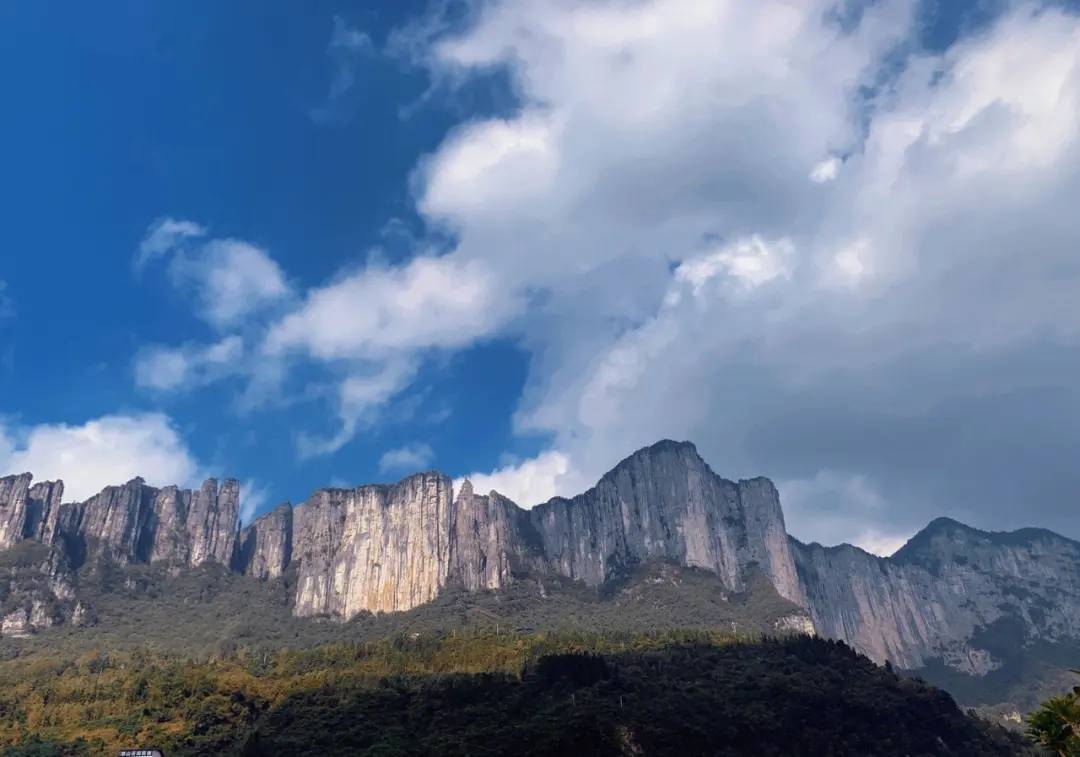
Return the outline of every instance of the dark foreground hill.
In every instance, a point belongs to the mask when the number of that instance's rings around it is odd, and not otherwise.
[[[170,755],[341,755],[502,754],[698,755],[1013,755],[1029,753],[1019,737],[964,714],[946,693],[877,666],[841,643],[806,637],[746,642],[699,632],[640,635],[398,637],[383,642],[328,646],[310,650],[235,654],[226,659],[196,662],[147,654],[88,654],[68,662],[21,659],[0,666],[0,755],[101,754],[121,746],[158,745]]]

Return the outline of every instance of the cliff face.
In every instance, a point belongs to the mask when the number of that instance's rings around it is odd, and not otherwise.
[[[293,512],[292,549],[285,548],[287,509],[255,522],[242,536],[238,570],[257,576],[279,575],[291,562],[298,566],[295,613],[349,618],[360,612],[401,611],[429,601],[450,582],[472,590],[496,590],[507,585],[515,572],[554,573],[595,586],[635,565],[659,559],[717,572],[731,591],[744,590],[748,573],[757,566],[771,579],[781,595],[797,603],[804,601],[775,488],[765,478],[736,483],[720,478],[707,467],[692,445],[664,442],[634,454],[604,478],[595,488],[573,500],[556,499],[527,512],[496,492],[478,496],[467,481],[453,500],[451,480],[439,474],[419,474],[394,485],[320,490]]]
[[[800,605],[804,602],[775,489],[767,479],[733,482],[717,476],[688,443],[662,442],[633,454],[601,479],[597,486],[572,500],[555,499],[530,511],[530,520],[541,537],[544,552],[553,571],[591,585],[598,585],[627,565],[662,559],[715,572],[733,592],[743,590],[748,569],[754,564],[766,573],[782,596]]]
[[[1080,638],[1080,544],[1049,532],[1031,529],[1008,534],[990,534],[942,518],[929,525],[891,558],[879,558],[847,545],[832,548],[794,543],[797,565],[815,627],[823,635],[843,639],[878,662],[889,660],[900,667],[914,670],[937,658],[953,670],[981,676],[1001,666],[1001,661],[982,639],[990,628],[1007,629],[1017,647],[1034,642],[1063,642]]]
[[[54,526],[63,492],[63,482],[47,482],[31,485],[32,474],[24,474],[0,478],[0,550],[6,549],[25,539],[43,540]]]
[[[512,579],[514,572],[545,572],[548,566],[543,553],[543,545],[526,512],[495,491],[487,495],[476,495],[470,482],[466,481],[462,485],[455,502],[451,527],[450,562],[448,577],[470,590],[495,590],[506,586]]]
[[[192,567],[212,561],[228,565],[234,554],[239,516],[239,486],[235,480],[227,480],[219,487],[216,479],[209,479],[196,492],[170,487],[155,489],[138,477],[121,486],[106,487],[102,492],[81,503],[61,503],[63,483],[45,482],[31,486],[31,474],[0,478],[0,550],[28,540],[55,546],[63,551],[67,560],[76,567],[91,557],[106,557],[120,564],[166,561]]]
[[[272,511],[258,518],[241,532],[234,568],[237,572],[263,579],[272,579],[281,575],[290,564],[292,557],[293,533],[293,509],[289,503],[285,503]]]
[[[437,472],[414,475],[393,486],[364,486],[349,490],[323,489],[294,511],[294,542],[291,556],[299,565],[294,609],[297,615],[326,615],[349,618],[362,611],[392,611],[411,608],[433,599],[446,583],[449,563],[449,543],[452,482]]]
[[[716,476],[691,444],[664,441],[630,455],[588,491],[572,499],[557,498],[526,511],[496,492],[480,495],[465,481],[454,498],[451,480],[439,473],[420,473],[395,484],[319,490],[296,509],[285,503],[238,532],[239,488],[236,482],[208,480],[199,490],[148,487],[140,478],[106,490],[82,503],[61,503],[62,483],[33,484],[29,474],[0,478],[0,556],[12,555],[1,621],[10,634],[75,618],[73,571],[89,559],[106,558],[121,564],[163,562],[180,567],[215,563],[263,580],[295,570],[294,614],[348,619],[359,613],[407,610],[434,599],[446,586],[459,585],[471,591],[503,589],[521,574],[558,575],[596,587],[645,563],[661,561],[715,572],[728,592],[744,591],[756,575],[765,575],[781,596],[807,609],[808,615],[793,616],[791,627],[842,639],[873,659],[913,670],[936,660],[958,671],[981,676],[1001,666],[1001,638],[1016,646],[1080,641],[1080,544],[1045,531],[1027,530],[1009,534],[988,534],[945,519],[935,521],[891,558],[880,558],[850,546],[805,545],[787,537],[777,489],[764,477],[736,482]],[[18,552],[29,543],[45,551]]]

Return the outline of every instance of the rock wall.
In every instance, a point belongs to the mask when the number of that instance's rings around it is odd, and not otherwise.
[[[735,482],[716,476],[690,443],[662,442],[635,453],[602,478],[596,487],[570,500],[557,498],[530,511],[530,520],[541,537],[550,568],[563,575],[596,586],[629,565],[662,559],[715,572],[733,592],[744,589],[747,572],[753,564],[765,572],[782,596],[800,605],[804,601],[775,488],[766,478]]]
[[[942,518],[929,525],[891,558],[876,557],[849,545],[830,547],[794,543],[797,566],[814,624],[819,634],[844,640],[879,663],[889,660],[900,668],[916,669],[937,658],[958,671],[982,676],[1001,664],[992,651],[983,647],[979,635],[1003,620],[1011,622],[1017,646],[1037,641],[1056,642],[1080,639],[1080,544],[1046,531],[1032,529],[1006,534],[985,533]]]
[[[8,548],[25,539],[43,540],[55,525],[63,492],[63,482],[44,482],[32,485],[32,474],[25,473],[0,478],[0,550]]]
[[[192,567],[213,561],[228,566],[233,559],[239,522],[239,484],[234,480],[226,480],[220,487],[215,479],[209,479],[195,492],[173,486],[157,489],[136,478],[120,486],[110,486],[84,502],[61,504],[63,482],[44,482],[31,486],[32,475],[24,474],[0,479],[0,549],[8,548],[24,540],[32,540],[61,548],[69,562],[76,567],[91,558],[105,557],[121,564],[165,561]]]
[[[393,611],[411,608],[434,599],[448,578],[452,488],[450,479],[439,473],[423,473],[407,478],[392,486],[362,486],[355,489],[323,489],[295,510],[292,557],[299,565],[294,610],[298,616],[324,615],[349,618],[362,611]]]
[[[233,566],[237,572],[263,579],[272,579],[281,575],[290,565],[292,558],[293,534],[293,508],[289,503],[285,503],[256,519],[240,533],[238,552]]]
[[[763,573],[783,597],[807,609],[817,633],[844,640],[873,659],[912,669],[938,659],[956,670],[981,676],[1001,665],[987,629],[1007,630],[1016,645],[1080,640],[1080,544],[1046,531],[1027,530],[1009,534],[985,533],[945,519],[935,521],[891,558],[880,558],[850,546],[805,545],[787,536],[777,490],[766,478],[734,482],[715,475],[691,444],[663,441],[630,455],[588,491],[572,499],[556,498],[527,511],[495,492],[481,496],[465,481],[454,498],[450,478],[435,472],[413,475],[396,484],[320,490],[295,509],[286,503],[239,531],[238,482],[209,480],[197,490],[149,487],[140,478],[106,490],[82,503],[61,503],[61,482],[33,483],[29,474],[0,478],[0,557],[23,542],[40,542],[47,552],[28,575],[24,566],[7,574],[8,596],[23,598],[7,607],[2,621],[11,633],[64,619],[74,605],[68,572],[90,559],[107,558],[120,564],[164,562],[179,567],[215,563],[266,581],[295,570],[294,613],[348,619],[359,613],[408,610],[433,599],[452,583],[473,591],[501,589],[521,574],[555,574],[596,587],[636,566],[657,560],[712,571],[732,593],[744,590],[755,573]],[[810,630],[801,615],[793,627]]]

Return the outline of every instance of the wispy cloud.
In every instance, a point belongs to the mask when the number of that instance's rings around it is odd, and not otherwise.
[[[421,471],[429,468],[435,456],[433,449],[427,443],[414,443],[385,452],[379,459],[379,469],[381,473],[412,473]]]
[[[139,272],[152,261],[167,255],[195,239],[203,237],[206,233],[205,228],[193,222],[169,217],[163,217],[156,220],[151,224],[139,246],[133,262],[134,269]]]
[[[334,15],[333,28],[327,50],[327,55],[331,62],[333,73],[328,94],[324,103],[310,110],[310,117],[317,123],[327,123],[346,120],[352,117],[357,103],[350,96],[356,85],[360,67],[378,53],[372,40],[368,34],[351,26],[339,15]]]
[[[8,286],[6,281],[0,279],[0,320],[11,318],[15,316],[15,305],[13,300],[8,291]]]

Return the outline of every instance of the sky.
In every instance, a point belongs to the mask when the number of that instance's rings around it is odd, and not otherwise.
[[[0,242],[0,475],[32,470],[37,480],[63,478],[70,501],[139,475],[153,485],[194,485],[209,475],[240,478],[245,520],[286,500],[301,502],[316,488],[388,481],[432,467],[505,494],[526,507],[586,489],[629,452],[663,438],[688,439],[723,477],[769,476],[778,484],[790,533],[806,541],[849,542],[886,555],[937,515],[995,531],[1037,525],[1080,539],[1080,7],[1076,3],[997,0],[493,0],[364,2],[257,0],[0,4],[0,66],[7,72],[0,142],[3,238]]]

